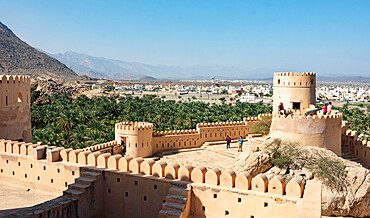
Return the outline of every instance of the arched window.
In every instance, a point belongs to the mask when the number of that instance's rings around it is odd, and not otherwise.
[[[278,84],[280,84],[280,79],[278,79]]]
[[[22,101],[22,95],[20,91],[18,94],[18,102],[21,103]]]

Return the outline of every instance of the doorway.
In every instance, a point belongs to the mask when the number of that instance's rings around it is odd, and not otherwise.
[[[292,109],[295,110],[300,110],[300,102],[293,102],[293,104]]]

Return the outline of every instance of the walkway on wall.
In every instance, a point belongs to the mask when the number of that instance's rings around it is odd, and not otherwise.
[[[342,158],[348,160],[352,161],[357,163],[365,168],[370,169],[370,163],[367,164],[362,161],[358,158],[353,155],[348,149],[343,146],[342,145],[341,156]]]

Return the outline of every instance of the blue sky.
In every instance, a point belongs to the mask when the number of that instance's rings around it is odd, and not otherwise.
[[[31,45],[51,53],[58,53],[70,50],[95,56],[146,63],[181,66],[202,65],[217,65],[232,66],[249,70],[264,68],[275,71],[314,71],[326,76],[351,75],[370,76],[370,1],[351,0],[319,1],[215,1],[168,0],[140,1],[86,1],[68,0],[58,1],[0,0],[0,21],[12,29],[15,34]]]

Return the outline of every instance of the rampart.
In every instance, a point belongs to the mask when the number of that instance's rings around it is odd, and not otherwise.
[[[358,139],[358,135],[357,131],[353,131],[348,129],[348,122],[343,120],[342,125],[342,130],[341,141],[342,147],[344,147],[348,149],[352,154],[366,164],[370,164],[370,142],[365,140],[362,140]]]
[[[57,213],[66,214],[65,208],[74,208],[69,199],[77,199],[77,215],[83,217],[157,217],[172,207],[180,205],[181,217],[205,217],[221,217],[228,216],[233,217],[258,216],[273,217],[279,216],[290,217],[321,217],[321,184],[314,181],[309,181],[305,184],[298,178],[293,179],[287,183],[279,176],[269,179],[265,175],[261,174],[252,178],[249,174],[243,173],[237,174],[232,171],[223,172],[215,168],[209,169],[202,167],[185,166],[178,164],[169,164],[162,160],[155,161],[151,159],[135,158],[107,153],[85,153],[81,151],[19,142],[0,140],[0,177],[6,177],[21,181],[33,183],[54,188],[58,191],[66,189],[63,193],[66,206],[61,205],[49,208],[53,213],[48,212],[47,206],[38,205],[34,208],[44,208],[43,210],[33,211],[33,215],[43,214],[41,215],[55,218]],[[87,161],[87,165],[80,162]]]
[[[293,142],[298,142],[304,146],[314,146],[328,149],[339,155],[341,154],[341,136],[342,114],[338,113],[337,114],[327,115],[317,115],[311,116],[299,115],[291,115],[287,116],[275,114],[273,117],[270,132],[270,136],[279,138],[289,140]]]
[[[119,143],[124,143],[127,150],[127,154],[133,157],[151,157],[154,153],[167,150],[191,148],[201,147],[205,142],[218,141],[223,141],[228,136],[234,139],[247,136],[251,125],[259,121],[264,117],[271,116],[267,114],[261,114],[257,117],[246,118],[242,121],[228,122],[202,123],[197,124],[196,129],[184,130],[153,132],[153,124],[149,123],[139,123],[125,122],[116,124],[115,134],[116,133],[115,139]]]
[[[4,138],[12,140],[30,142],[32,141],[31,128],[30,105],[30,78],[27,76],[10,76],[0,75],[0,138]]]
[[[276,114],[280,103],[283,103],[285,109],[292,110],[298,110],[302,114],[312,105],[316,105],[316,73],[303,73],[281,72],[275,72],[274,75],[273,84],[274,88],[273,103],[273,114]]]

